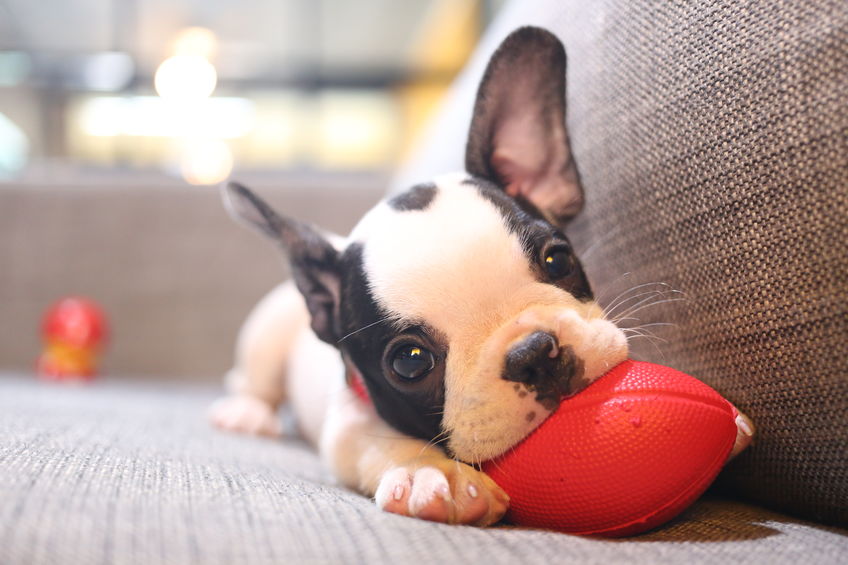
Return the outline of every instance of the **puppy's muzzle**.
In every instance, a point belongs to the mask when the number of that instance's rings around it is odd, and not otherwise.
[[[506,355],[503,378],[510,381],[522,383],[529,385],[534,385],[553,376],[558,366],[559,347],[556,337],[549,333],[537,330],[513,346]]]
[[[506,354],[502,379],[519,383],[536,392],[536,400],[545,405],[556,405],[561,398],[577,391],[570,391],[572,379],[578,371],[579,362],[576,358],[571,347],[560,347],[557,337],[541,330],[530,334],[514,345]]]

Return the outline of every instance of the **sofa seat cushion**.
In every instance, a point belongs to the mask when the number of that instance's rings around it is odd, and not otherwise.
[[[311,449],[298,439],[268,440],[223,434],[207,426],[204,410],[219,393],[219,388],[104,379],[84,388],[41,384],[29,375],[0,375],[0,563],[11,565],[122,563],[228,564],[315,563],[606,563],[712,563],[749,562],[794,565],[799,562],[839,563],[848,552],[846,532],[803,522],[731,500],[707,497],[671,524],[628,542],[580,538],[556,533],[503,526],[486,529],[441,525],[383,513],[370,500],[336,485]]]

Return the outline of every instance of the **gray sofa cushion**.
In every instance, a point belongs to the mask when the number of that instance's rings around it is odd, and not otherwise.
[[[32,376],[0,374],[0,562],[5,565],[152,564],[391,563],[636,563],[799,563],[839,564],[848,552],[847,532],[805,523],[736,502],[718,499],[702,500],[672,524],[627,543],[505,527],[486,529],[445,526],[382,513],[370,500],[334,485],[312,451],[297,440],[274,441],[226,435],[208,428],[203,411],[219,390],[185,386],[99,382],[89,388],[39,385]]]
[[[587,271],[603,304],[626,300],[613,314],[648,299],[626,324],[643,328],[666,342],[642,336],[632,339],[633,356],[673,366],[710,383],[754,419],[760,430],[756,445],[731,465],[721,479],[724,486],[763,504],[834,524],[848,525],[848,220],[848,3],[841,1],[709,2],[677,3],[624,0],[608,2],[530,0],[511,3],[492,28],[429,131],[424,146],[394,183],[397,189],[430,177],[436,172],[462,168],[463,148],[476,86],[490,53],[505,35],[520,25],[537,24],[558,33],[568,50],[568,117],[573,148],[587,191],[587,209],[569,232],[584,257]]]

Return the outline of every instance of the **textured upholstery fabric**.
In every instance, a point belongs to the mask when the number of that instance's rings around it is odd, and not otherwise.
[[[208,428],[203,413],[218,389],[101,382],[84,388],[40,385],[30,376],[0,374],[0,563],[6,565],[191,564],[368,563],[580,563],[584,564],[703,563],[838,564],[848,553],[848,532],[802,522],[739,503],[714,499],[701,500],[680,519],[659,530],[626,542],[579,538],[548,532],[501,527],[487,529],[446,526],[384,514],[369,500],[334,485],[313,453],[297,440],[272,441],[226,435]]]
[[[689,3],[612,0],[605,2],[531,0],[511,3],[493,27],[427,135],[422,149],[395,182],[396,190],[442,171],[462,168],[463,149],[475,88],[490,53],[505,35],[520,25],[537,24],[558,33],[568,51],[568,115],[572,144],[587,192],[587,209],[568,231],[583,257],[594,288],[614,316],[633,310],[620,324],[641,329],[631,332],[633,357],[668,364],[710,383],[751,417],[760,430],[756,445],[725,470],[721,484],[758,503],[834,524],[848,525],[848,258],[848,4],[842,0],[751,2],[710,1]],[[658,339],[636,335],[651,331]]]

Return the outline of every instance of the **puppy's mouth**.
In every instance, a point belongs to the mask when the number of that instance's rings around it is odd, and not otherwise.
[[[446,396],[443,429],[450,431],[450,449],[462,460],[483,461],[499,456],[520,442],[557,410],[563,400],[578,393],[610,368],[627,358],[627,343],[623,332],[599,315],[601,311],[579,312],[574,310],[541,306],[526,309],[491,334],[480,348],[472,353],[471,370],[463,372],[463,365],[458,363],[451,375],[462,375],[461,386]]]
[[[502,376],[504,380],[516,383],[516,391],[535,395],[535,400],[548,411],[554,411],[563,398],[578,393],[577,384],[583,382],[584,364],[578,357],[571,346],[560,346],[555,336],[547,332],[537,331],[512,346],[506,355]]]
[[[572,346],[559,346],[554,338],[543,332],[536,332],[509,348],[499,378],[512,384],[511,389],[517,398],[502,397],[499,410],[492,410],[490,404],[478,398],[470,402],[466,399],[446,446],[453,457],[469,462],[484,461],[496,457],[519,443],[557,409],[562,399],[577,393],[584,385],[584,362],[576,355]]]

